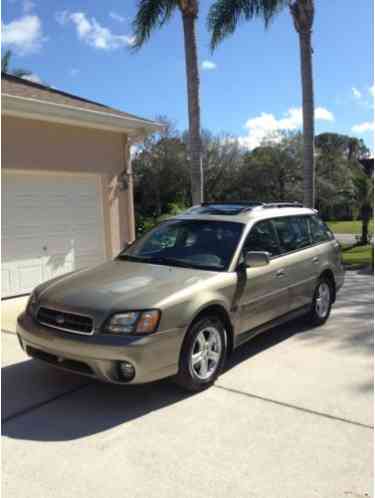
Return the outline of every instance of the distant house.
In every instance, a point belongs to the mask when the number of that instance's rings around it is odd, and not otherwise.
[[[118,252],[124,243],[134,238],[134,212],[129,148],[132,142],[161,128],[160,124],[69,94],[6,74],[2,74],[2,298],[30,292],[39,282],[82,267],[97,264],[110,258]]]

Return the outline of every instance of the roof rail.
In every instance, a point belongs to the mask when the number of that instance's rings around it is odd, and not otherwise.
[[[200,204],[200,208],[205,208],[210,211],[210,214],[237,214],[249,211],[255,208],[260,207],[264,204],[260,202],[245,201],[241,201],[235,202],[236,201],[224,202],[219,202],[204,202]]]
[[[213,205],[216,206],[220,205],[227,206],[233,206],[254,207],[262,205],[264,204],[264,203],[256,201],[218,201],[217,202],[213,201],[211,202],[204,202],[199,205],[204,206],[209,206]]]
[[[305,207],[300,202],[276,202],[266,203],[255,201],[234,201],[224,202],[218,201],[216,202],[204,202],[189,209],[186,213],[208,214],[215,215],[234,215],[260,209],[298,207]]]
[[[304,207],[302,203],[295,201],[297,202],[282,202],[264,203],[262,206],[262,208],[266,209],[271,208],[279,208],[298,207],[302,208]]]

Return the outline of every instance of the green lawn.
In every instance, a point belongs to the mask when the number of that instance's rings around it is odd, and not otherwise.
[[[371,261],[371,254],[372,248],[370,244],[365,246],[357,246],[352,249],[345,251],[344,249],[343,253],[343,260],[346,265],[370,265]]]
[[[361,229],[362,225],[361,221],[332,221],[327,223],[330,228],[334,233],[357,234],[361,234]],[[370,232],[373,233],[373,221],[371,219],[369,227]]]

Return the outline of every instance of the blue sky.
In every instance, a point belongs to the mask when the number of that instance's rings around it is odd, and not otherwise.
[[[178,128],[185,129],[187,125],[185,69],[181,20],[178,12],[138,53],[131,53],[131,20],[135,15],[136,0],[108,0],[104,1],[82,0],[2,0],[2,18],[3,46],[14,49],[13,66],[31,69],[38,78],[57,88],[148,118],[164,114],[174,121]],[[301,126],[301,90],[298,40],[288,10],[281,14],[266,31],[260,21],[241,24],[235,34],[224,41],[212,55],[209,49],[209,37],[204,24],[210,1],[202,0],[198,30],[198,46],[200,65],[202,126],[214,132],[223,132],[240,137],[243,144],[251,148],[257,145],[266,134],[283,128],[293,130]],[[316,0],[316,15],[313,34],[316,117],[316,132],[334,131],[360,137],[373,150],[373,21],[372,0],[357,0],[355,8],[350,0]]]

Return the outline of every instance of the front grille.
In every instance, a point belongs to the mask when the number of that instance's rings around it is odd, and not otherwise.
[[[66,331],[79,334],[90,335],[93,333],[93,321],[91,317],[67,312],[44,307],[40,307],[37,314],[37,319],[40,324]]]

